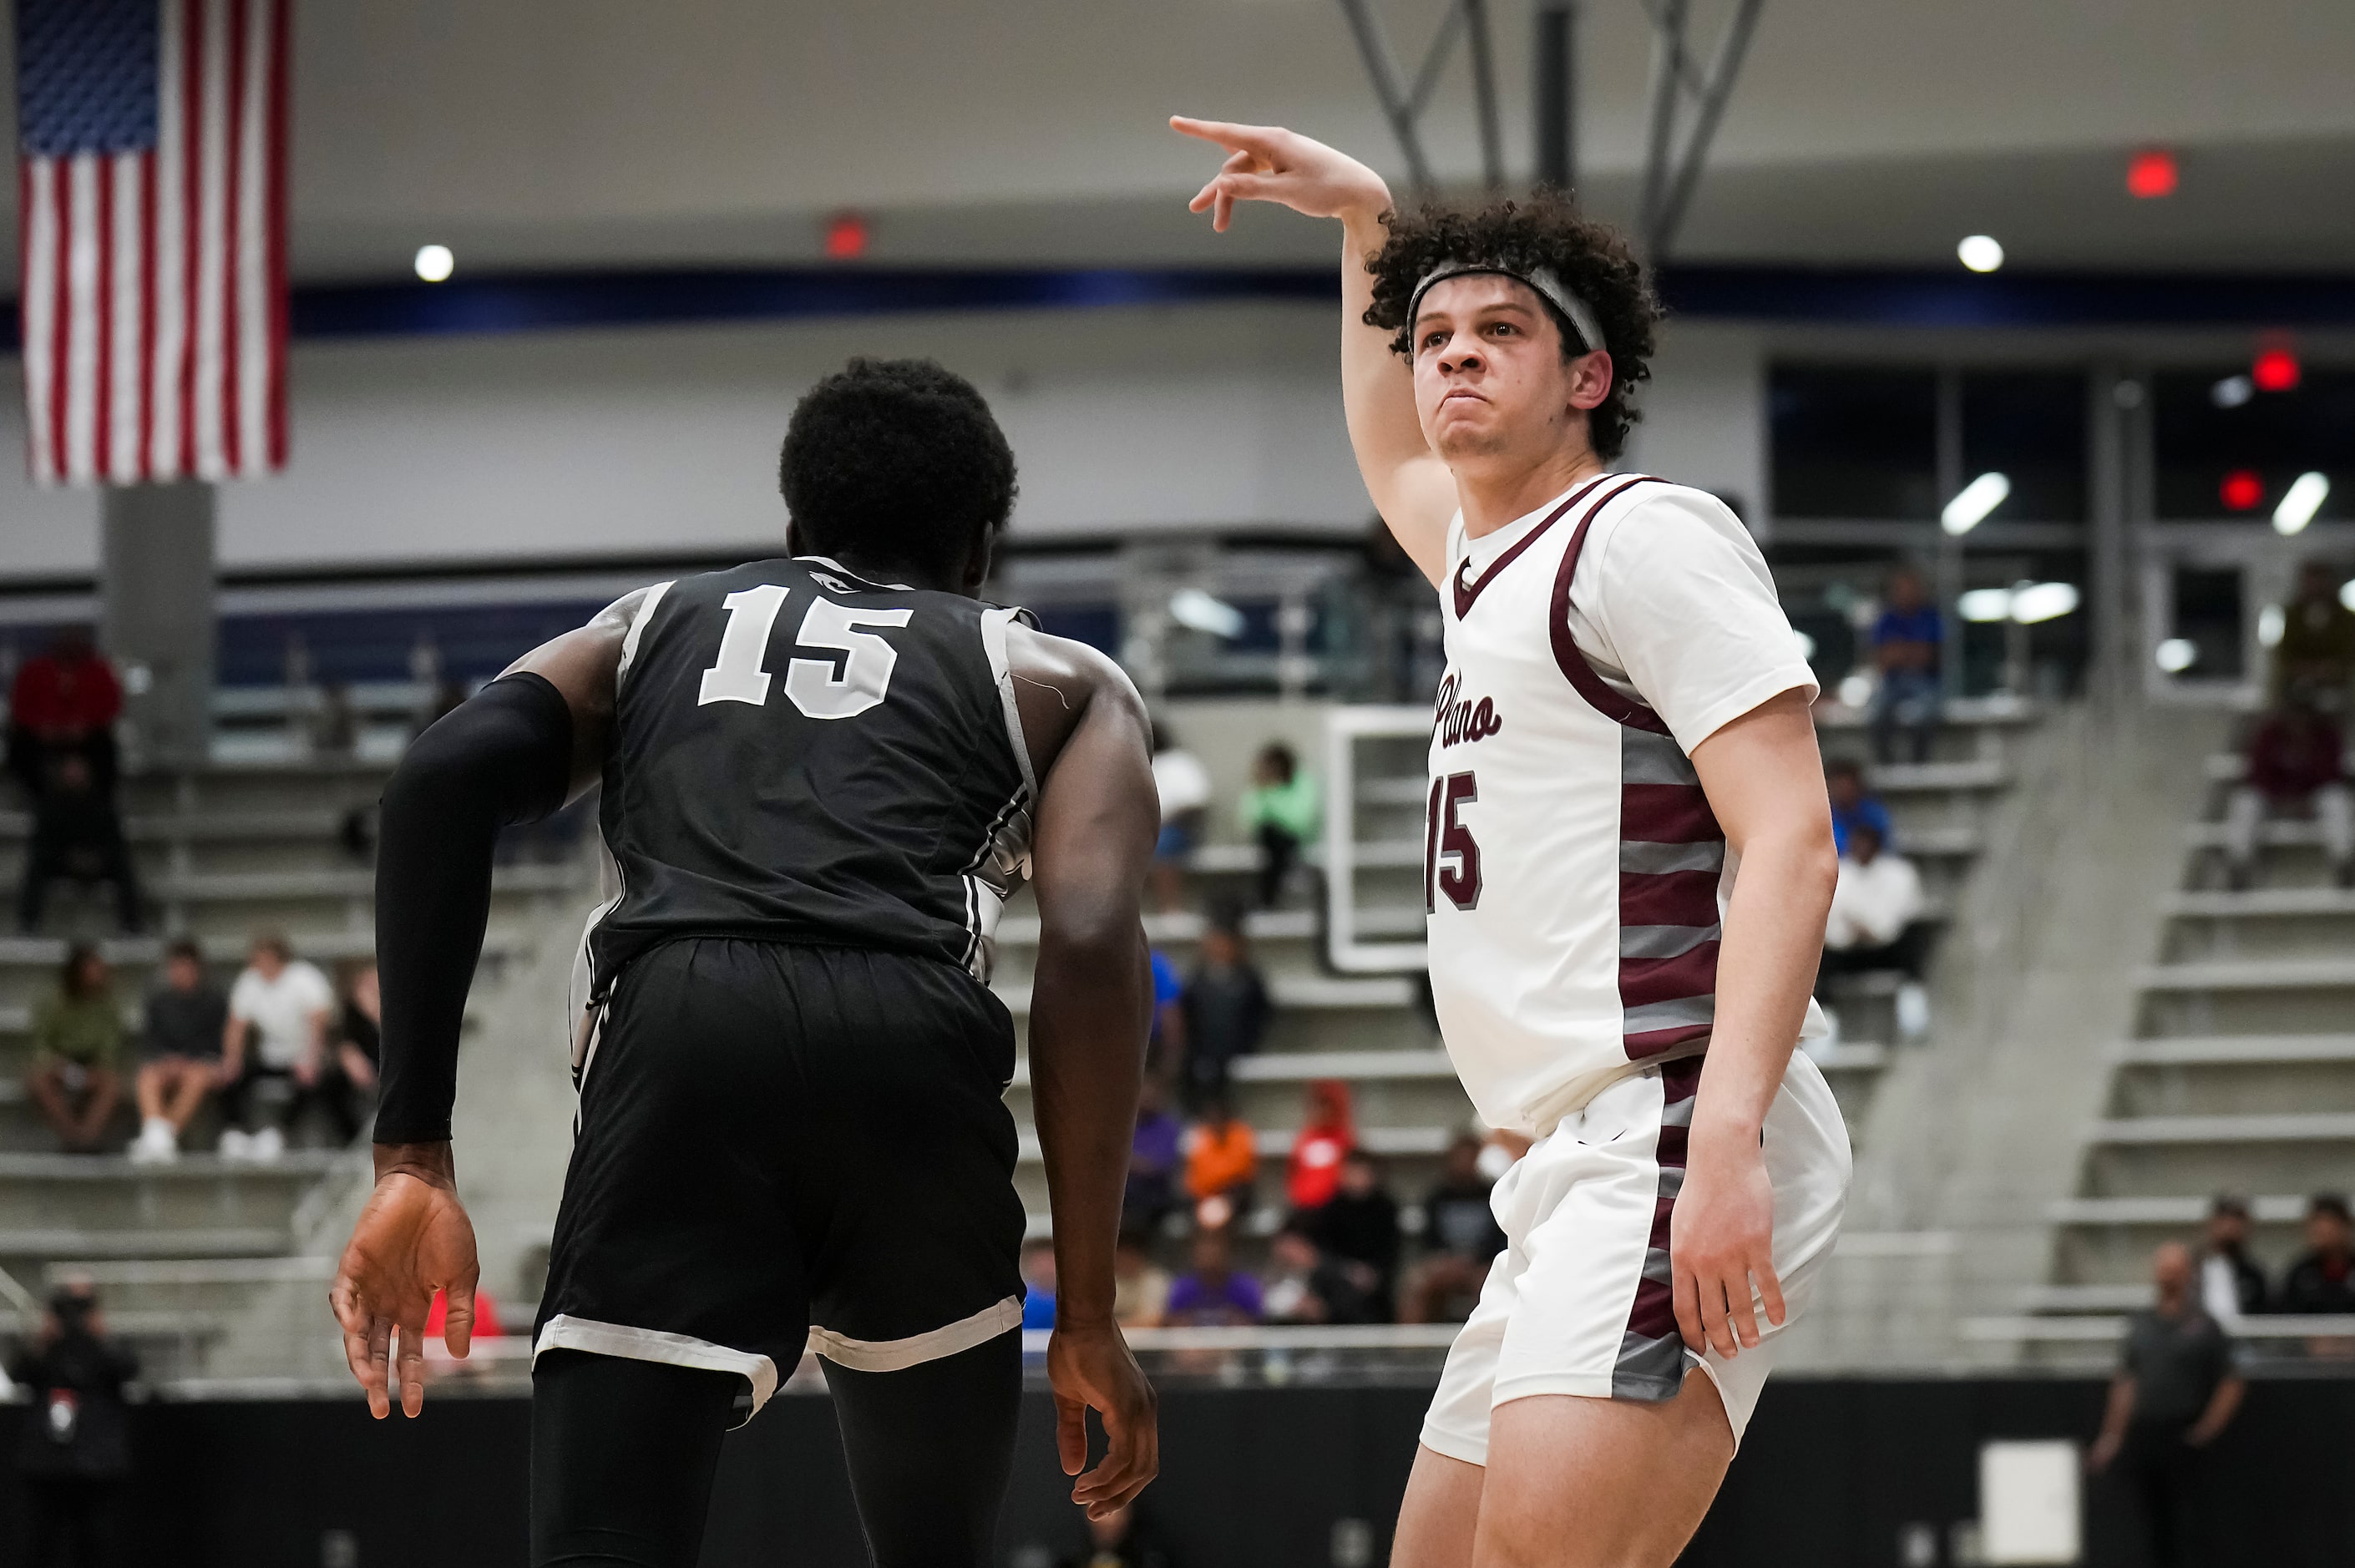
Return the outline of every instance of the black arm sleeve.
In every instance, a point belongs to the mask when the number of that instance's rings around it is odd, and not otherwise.
[[[380,1095],[374,1137],[378,1143],[430,1142],[449,1139],[464,1007],[481,953],[489,909],[494,847],[498,828],[538,821],[562,806],[570,780],[573,734],[570,708],[555,686],[537,673],[500,677],[430,727],[409,748],[383,794],[376,895],[377,945],[382,998]]]

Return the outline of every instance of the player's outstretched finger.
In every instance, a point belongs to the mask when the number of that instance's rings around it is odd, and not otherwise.
[[[1764,1301],[1768,1322],[1778,1329],[1785,1322],[1787,1315],[1786,1302],[1770,1255],[1762,1255],[1753,1261],[1751,1270]]]
[[[1183,116],[1171,116],[1169,122],[1171,128],[1185,135],[1218,143],[1232,150],[1247,150],[1263,156],[1272,156],[1276,140],[1281,133],[1279,128],[1199,120]]]
[[[454,1358],[464,1359],[469,1355],[475,1308],[475,1278],[471,1277],[463,1282],[453,1283],[446,1287],[445,1326],[443,1335],[444,1346]]]
[[[1698,1304],[1698,1287],[1693,1274],[1678,1266],[1672,1271],[1672,1308],[1681,1338],[1689,1350],[1699,1352],[1708,1348]]]
[[[348,1367],[368,1397],[372,1415],[380,1420],[389,1413],[383,1338],[358,1298],[357,1288],[347,1277],[339,1278],[330,1291],[330,1300],[340,1328]]]
[[[422,1323],[417,1325],[402,1324],[398,1327],[398,1369],[401,1390],[401,1406],[405,1415],[413,1418],[420,1414],[424,1395],[425,1362]]]
[[[1054,1398],[1057,1419],[1057,1444],[1060,1462],[1065,1475],[1079,1477],[1086,1467],[1087,1436],[1084,1402],[1067,1398],[1058,1393]]]

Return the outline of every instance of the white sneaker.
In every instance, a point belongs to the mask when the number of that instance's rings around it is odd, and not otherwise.
[[[277,1127],[267,1127],[253,1135],[250,1141],[250,1156],[257,1161],[268,1162],[279,1160],[285,1152],[285,1141],[282,1132]]]
[[[228,1161],[242,1161],[253,1158],[254,1137],[240,1129],[232,1127],[222,1133],[218,1144],[218,1154],[221,1159]]]
[[[129,1158],[135,1163],[161,1163],[176,1159],[178,1152],[176,1131],[168,1119],[158,1118],[144,1121],[140,1134],[128,1150]]]
[[[1917,1039],[1927,1033],[1931,1024],[1931,1009],[1925,988],[1918,982],[1909,980],[1900,986],[1895,996],[1895,1012],[1900,1032],[1908,1039]]]

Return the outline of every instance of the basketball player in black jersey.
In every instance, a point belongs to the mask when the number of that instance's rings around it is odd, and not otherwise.
[[[1001,1097],[1016,1065],[1011,1018],[986,985],[997,910],[1027,874],[1042,924],[1028,1047],[1054,1224],[1060,1291],[1049,1367],[1074,1499],[1099,1516],[1131,1501],[1157,1467],[1153,1396],[1112,1320],[1112,1260],[1151,991],[1138,899],[1158,820],[1143,705],[1112,661],[975,600],[1015,493],[1012,456],[978,393],[930,362],[853,362],[796,407],[781,463],[791,556],[645,588],[527,656],[417,740],[386,790],[377,896],[384,1022],[375,1185],[331,1290],[351,1367],[381,1418],[396,1360],[405,1413],[421,1409],[423,1326],[434,1290],[448,1291],[448,1348],[465,1353],[476,1273],[473,1231],[454,1192],[450,1123],[463,1005],[485,931],[494,837],[602,779],[602,824],[624,890],[591,922],[573,1062],[581,1111],[534,1347],[532,1562],[692,1568],[724,1430],[755,1412],[809,1345],[823,1358],[869,1545],[883,1566],[985,1564],[1009,1466],[1020,1383],[1017,1133]],[[1100,1413],[1109,1453],[1086,1474],[1086,1409]]]

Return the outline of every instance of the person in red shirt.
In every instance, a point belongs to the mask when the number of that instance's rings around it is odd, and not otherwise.
[[[2261,723],[2248,744],[2245,781],[2233,789],[2227,807],[2225,840],[2229,879],[2234,888],[2245,888],[2254,882],[2262,823],[2269,816],[2311,814],[2317,821],[2340,887],[2355,886],[2355,796],[2344,775],[2344,739],[2338,726],[2316,705],[2310,694],[2294,688],[2285,704]]]
[[[123,708],[123,691],[111,663],[96,650],[85,627],[60,628],[47,652],[27,661],[20,668],[11,691],[7,766],[37,800],[44,792],[48,761],[60,752],[80,751],[87,759],[101,791],[112,795],[115,773],[112,727]]]
[[[1295,1212],[1318,1210],[1330,1202],[1337,1191],[1343,1160],[1355,1145],[1354,1121],[1348,1086],[1339,1079],[1324,1079],[1309,1084],[1310,1117],[1295,1138],[1288,1167],[1287,1190],[1290,1205]]]

